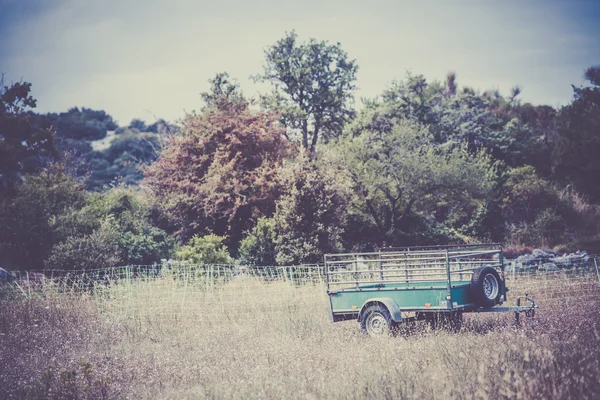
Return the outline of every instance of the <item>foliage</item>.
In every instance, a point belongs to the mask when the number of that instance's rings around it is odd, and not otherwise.
[[[328,140],[341,134],[344,125],[354,113],[350,105],[353,99],[352,93],[355,88],[355,75],[358,68],[354,60],[350,60],[339,44],[331,45],[325,41],[319,42],[312,38],[306,43],[298,43],[296,33],[292,31],[265,51],[266,59],[264,74],[257,79],[271,82],[274,88],[272,95],[264,97],[263,102],[267,108],[274,108],[282,112],[282,120],[288,131],[300,131],[302,147],[313,154],[319,140]]]
[[[227,72],[217,73],[214,78],[209,80],[210,86],[210,91],[201,93],[201,96],[205,103],[206,107],[227,107],[233,104],[239,104],[243,107],[247,105],[248,101],[244,97],[241,91],[239,83],[237,80],[231,78]]]
[[[53,246],[59,239],[59,232],[62,216],[82,207],[85,201],[86,195],[82,184],[69,175],[64,164],[50,164],[46,169],[41,171],[38,175],[27,175],[22,183],[16,186],[13,193],[0,197],[0,259],[3,265],[16,269],[34,269],[43,267],[43,261],[48,255]]]
[[[88,235],[76,236],[70,236],[63,242],[57,244],[53,247],[45,263],[48,268],[68,270],[73,269],[91,269],[108,268],[118,266],[122,261],[118,242],[119,240],[119,232],[113,224],[111,220],[107,219],[101,224],[100,228]]]
[[[228,236],[229,244],[235,249],[244,232],[252,227],[258,217],[272,214],[280,191],[279,169],[284,158],[290,154],[290,147],[283,138],[283,130],[278,124],[276,115],[264,112],[253,112],[244,104],[223,103],[218,107],[208,107],[201,115],[191,114],[185,119],[182,133],[174,137],[157,161],[147,168],[143,184],[150,187],[171,220],[177,224],[179,237],[184,240],[194,235],[212,233],[222,236]]]
[[[598,218],[588,208],[577,194],[568,190],[561,191],[545,179],[539,177],[533,167],[529,166],[509,170],[504,187],[504,194],[502,204],[504,219],[509,231],[508,240],[513,243],[524,245],[543,245],[547,247],[570,243],[577,239],[578,233],[583,234],[590,230],[588,226],[593,225]],[[595,231],[596,226],[592,226],[591,231]]]
[[[176,260],[185,261],[195,265],[200,265],[231,264],[232,260],[224,243],[225,238],[212,234],[201,236],[195,235],[189,240],[187,244],[181,247],[176,253]]]
[[[427,126],[434,142],[450,147],[465,145],[470,152],[474,153],[483,148],[496,158],[504,161],[510,165],[521,165],[527,162],[541,147],[540,137],[549,124],[539,124],[535,116],[551,118],[535,107],[526,104],[527,113],[523,109],[517,98],[519,90],[515,90],[509,98],[502,97],[499,93],[490,91],[480,94],[467,87],[459,90],[455,75],[450,73],[445,84],[435,81],[429,84],[422,75],[413,75],[409,73],[405,81],[395,81],[382,93],[381,100],[369,101],[355,123],[349,127],[349,131],[356,135],[366,129],[379,132],[390,132],[399,121],[409,121],[419,126]],[[526,113],[529,119],[521,118]]]
[[[276,265],[275,255],[276,257],[276,244],[275,222],[273,218],[260,217],[257,221],[256,225],[248,235],[241,240],[239,251],[239,259],[244,264],[250,265],[269,266]]]
[[[52,124],[58,135],[65,138],[80,140],[94,140],[103,139],[106,135],[107,131],[117,129],[117,125],[112,118],[112,117],[102,110],[95,110],[84,108],[73,107],[65,113],[55,114],[48,114],[46,117]]]
[[[89,195],[88,200],[84,206],[71,215],[64,217],[62,229],[65,237],[72,236],[76,237],[90,235],[102,228],[105,224],[109,223],[111,228],[116,232],[116,239],[117,251],[113,253],[118,256],[122,264],[133,265],[146,265],[158,262],[168,256],[174,244],[173,239],[163,230],[157,227],[151,219],[152,205],[143,191],[121,187],[116,187],[104,193],[96,193]]]
[[[49,129],[42,129],[33,125],[28,111],[36,107],[37,101],[30,95],[31,83],[25,82],[18,82],[8,86],[4,85],[3,75],[0,79],[0,193],[10,190],[22,178],[23,174],[36,172],[44,165],[47,160],[55,158],[57,154],[55,148],[52,134]]]
[[[572,103],[560,111],[561,124],[558,130],[558,137],[553,141],[554,175],[560,181],[573,184],[578,192],[585,194],[595,203],[600,202],[600,182],[597,178],[600,174],[600,135],[600,82],[600,66],[592,66],[586,72],[586,78],[591,83],[589,87],[574,88],[574,98]]]
[[[275,239],[277,255],[275,260],[280,264],[317,263],[321,262],[325,253],[334,252],[342,250],[342,236],[346,225],[348,205],[350,194],[348,188],[337,175],[340,171],[327,165],[313,162],[305,155],[301,155],[296,161],[288,166],[286,173],[286,186],[284,194],[277,203],[277,208],[274,218]]]
[[[44,266],[63,269],[86,268],[97,268],[121,264],[150,264],[168,256],[174,242],[165,231],[156,227],[150,219],[151,206],[143,193],[116,187],[105,193],[88,194],[81,183],[67,173],[64,164],[54,164],[38,175],[29,175],[23,183],[18,186],[13,196],[0,197],[0,224],[3,228],[0,232],[0,256],[4,266],[14,269],[36,269]]]
[[[536,215],[542,210],[556,205],[558,200],[558,195],[556,191],[549,182],[538,176],[535,170],[531,165],[523,167],[512,169],[507,172],[507,177],[505,185],[507,191],[503,200],[503,208],[507,222],[512,223],[517,221],[530,222],[535,219]]]
[[[470,155],[464,145],[451,148],[436,145],[428,130],[412,123],[401,122],[386,133],[379,131],[366,129],[357,136],[349,136],[337,145],[342,164],[352,180],[354,192],[358,194],[357,213],[363,215],[362,221],[370,225],[371,239],[375,246],[423,243],[456,240],[457,233],[467,225],[477,210],[484,205],[493,188],[496,175],[495,163],[490,156],[481,151]],[[354,238],[358,242],[365,239]]]
[[[120,135],[113,140],[108,148],[100,152],[95,152],[91,155],[90,166],[90,175],[88,179],[88,187],[98,189],[109,185],[119,181],[126,185],[136,185],[143,177],[142,166],[147,165],[156,160],[161,149],[160,141],[158,135],[153,133],[138,133],[128,132]]]

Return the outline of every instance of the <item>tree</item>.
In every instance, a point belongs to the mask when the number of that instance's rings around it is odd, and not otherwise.
[[[465,146],[449,148],[436,144],[426,128],[407,122],[399,122],[388,133],[366,129],[356,137],[348,136],[336,147],[341,162],[353,183],[353,190],[357,195],[356,212],[369,227],[362,230],[370,233],[367,240],[375,246],[390,245],[406,245],[459,239],[462,228],[467,226],[473,214],[482,206],[493,188],[496,175],[494,161],[482,151],[470,155]],[[354,241],[358,243],[366,239],[358,237]]]
[[[95,269],[116,267],[123,262],[118,244],[119,233],[108,219],[96,230],[90,234],[79,236],[69,236],[66,240],[55,245],[45,261],[46,266],[53,269],[72,270]]]
[[[318,162],[314,162],[302,155],[293,164],[289,165],[286,171],[286,189],[283,196],[277,203],[277,209],[274,218],[276,260],[278,264],[321,263],[325,253],[338,252],[343,248],[342,237],[346,225],[349,201],[351,194],[345,180],[340,175],[338,169]]]
[[[480,94],[466,87],[459,90],[455,74],[450,73],[445,84],[435,81],[430,83],[421,75],[413,75],[409,73],[405,81],[395,81],[383,93],[380,100],[369,101],[354,123],[347,130],[357,136],[365,129],[381,132],[390,132],[399,121],[406,121],[427,127],[435,142],[450,147],[466,145],[471,154],[485,149],[496,158],[504,161],[511,166],[520,166],[530,161],[533,155],[540,153],[540,136],[548,132],[540,132],[535,110],[527,109],[527,121],[523,117],[525,113],[517,98],[519,91],[516,87],[509,97],[505,98],[495,91],[488,91]]]
[[[128,130],[127,133],[122,133],[113,140],[108,148],[102,151],[93,152],[89,158],[89,164],[90,170],[87,182],[89,189],[100,189],[116,182],[119,181],[127,185],[136,185],[143,177],[143,167],[150,164],[157,159],[161,149],[160,139],[157,134],[151,133],[135,133]]]
[[[263,102],[266,107],[278,109],[282,112],[282,121],[287,128],[300,133],[302,146],[314,156],[316,146],[319,140],[327,141],[340,135],[346,122],[354,114],[350,106],[353,100],[352,93],[355,88],[355,75],[358,68],[354,60],[349,60],[346,52],[342,50],[340,43],[332,45],[325,41],[319,42],[312,38],[306,43],[298,43],[296,32],[291,32],[265,51],[266,61],[264,68],[264,75],[258,77],[259,80],[271,82],[274,88],[273,94],[264,98]]]
[[[572,183],[579,192],[588,196],[594,202],[600,202],[600,182],[598,178],[600,172],[600,66],[592,66],[586,70],[585,76],[590,83],[589,87],[574,88],[574,98],[571,104],[560,110],[558,136],[553,143],[554,169],[554,178],[566,183]]]
[[[187,240],[195,234],[203,235],[211,233],[221,236],[228,236],[228,244],[235,248],[241,239],[244,232],[252,228],[258,217],[272,214],[280,191],[279,172],[283,160],[292,150],[283,137],[283,128],[278,124],[278,115],[268,112],[252,112],[247,106],[222,102],[219,107],[208,107],[200,115],[194,114],[188,115],[184,122],[182,131],[161,154],[158,160],[147,168],[144,184],[151,188],[154,194],[164,206],[164,211],[178,228],[177,233],[180,239]]]
[[[44,260],[48,255],[55,244],[61,239],[59,231],[62,216],[84,205],[86,195],[82,184],[69,175],[64,164],[50,164],[37,175],[27,175],[25,180],[14,188],[14,194],[0,197],[0,259],[5,266],[17,269],[38,269],[44,266]]]
[[[152,217],[152,204],[147,193],[140,189],[119,186],[102,193],[89,193],[86,197],[85,203],[61,215],[53,232],[57,243],[46,263],[51,266],[69,269],[91,264],[93,260],[85,260],[85,254],[102,253],[102,249],[111,248],[110,256],[96,257],[96,260],[110,260],[110,262],[131,265],[146,265],[158,262],[163,258],[167,258],[174,244],[174,240],[163,230],[157,227]],[[81,247],[81,254],[77,256],[77,247]]]
[[[237,80],[231,78],[227,72],[220,73],[217,73],[214,78],[209,80],[210,86],[210,91],[201,93],[201,96],[205,103],[206,107],[216,107],[223,106],[230,107],[233,105],[238,104],[243,108],[247,106],[248,102],[244,97],[241,91],[239,83]]]
[[[36,107],[36,100],[30,95],[31,83],[23,82],[17,82],[10,86],[4,86],[4,76],[0,76],[0,193],[12,188],[22,178],[23,174],[37,172],[46,161],[54,159],[57,155],[54,145],[52,132],[48,129],[41,129],[32,125],[29,110]]]
[[[134,118],[130,123],[128,127],[130,129],[136,129],[140,132],[144,132],[147,131],[147,127],[148,128],[145,123],[145,122],[140,119]]]

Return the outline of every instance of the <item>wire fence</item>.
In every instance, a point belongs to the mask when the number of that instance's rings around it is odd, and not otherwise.
[[[27,271],[11,277],[11,281],[0,285],[0,298],[58,298],[67,294],[79,295],[85,294],[96,300],[101,311],[123,318],[143,318],[147,320],[159,318],[204,318],[208,315],[231,315],[238,313],[240,317],[253,313],[275,313],[295,311],[298,307],[326,309],[327,301],[324,265],[270,266],[226,265],[198,265],[171,262],[158,265],[141,265],[80,271],[59,270]],[[528,292],[541,307],[573,301],[600,302],[600,274],[598,257],[589,257],[585,262],[556,264],[550,268],[543,268],[543,262],[535,268],[510,261],[505,262],[505,275],[509,289],[508,300]]]

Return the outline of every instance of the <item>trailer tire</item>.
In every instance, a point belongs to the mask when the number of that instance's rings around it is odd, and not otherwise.
[[[361,328],[364,333],[373,338],[390,336],[394,336],[397,330],[397,323],[392,320],[389,310],[383,304],[375,304],[370,306],[361,314],[360,321]]]
[[[492,307],[498,303],[502,294],[502,282],[498,273],[493,267],[487,266],[474,269],[470,285],[470,290],[476,305],[484,308],[488,308]]]

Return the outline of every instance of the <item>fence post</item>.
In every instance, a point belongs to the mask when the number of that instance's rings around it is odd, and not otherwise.
[[[452,295],[451,287],[452,289],[451,280],[451,276],[450,265],[449,254],[448,250],[446,250],[445,255],[446,274],[447,280],[447,292],[448,290],[447,297],[447,308],[452,310],[453,306],[451,293]]]

